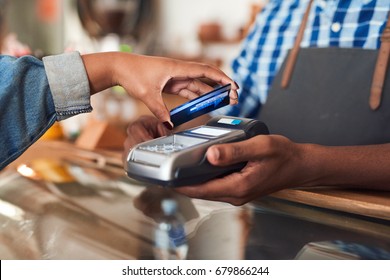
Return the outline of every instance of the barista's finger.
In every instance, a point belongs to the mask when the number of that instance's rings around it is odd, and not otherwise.
[[[211,164],[218,165],[229,165],[234,163],[243,162],[251,160],[256,160],[266,155],[266,153],[269,149],[270,143],[268,136],[260,135],[243,141],[231,143],[215,145],[210,147],[207,152],[207,158]]]

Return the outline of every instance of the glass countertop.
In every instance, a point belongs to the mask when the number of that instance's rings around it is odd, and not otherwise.
[[[156,186],[145,186],[127,177],[122,169],[114,166],[102,166],[89,162],[62,160],[36,159],[27,164],[22,164],[15,170],[7,170],[0,173],[0,259],[154,259],[154,231],[158,219],[161,215],[160,202],[166,198],[176,199],[183,220],[188,241],[188,259],[371,259],[390,259],[390,221],[371,218],[307,206],[270,197],[266,197],[238,208],[229,204],[188,198],[180,195],[171,190]]]

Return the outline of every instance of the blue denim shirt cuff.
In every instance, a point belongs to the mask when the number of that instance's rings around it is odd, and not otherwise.
[[[79,52],[73,52],[44,57],[43,61],[54,103],[58,121],[66,119],[77,114],[91,112],[92,110],[90,99],[90,89],[87,74]]]

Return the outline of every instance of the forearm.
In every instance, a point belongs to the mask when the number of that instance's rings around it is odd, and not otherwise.
[[[311,178],[303,184],[310,186],[326,185],[330,186],[361,187],[375,189],[383,189],[390,190],[390,144],[363,146],[337,147],[332,147],[308,144],[298,144],[302,150],[304,166],[303,170],[307,170],[306,178]]]
[[[158,80],[149,80],[153,75],[149,74],[154,72],[157,73],[163,69],[157,69],[163,65],[165,74],[169,76],[170,73],[168,60],[164,58],[159,58],[161,61],[155,62],[158,58],[147,57],[141,55],[117,52],[105,52],[101,53],[96,53],[81,55],[88,78],[91,92],[91,95],[113,86],[120,85],[124,87],[131,95],[135,94],[140,95],[145,94],[150,95],[150,85],[158,84],[161,88],[158,87],[159,95],[163,85],[158,83]],[[161,60],[165,61],[166,63],[162,65]]]

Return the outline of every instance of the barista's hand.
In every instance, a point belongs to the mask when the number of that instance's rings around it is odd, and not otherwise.
[[[207,152],[207,159],[214,165],[229,165],[235,163],[248,161],[247,165],[239,172],[233,173],[222,178],[215,179],[200,185],[180,187],[175,189],[179,193],[187,195],[194,198],[199,198],[211,200],[228,202],[234,205],[242,205],[256,198],[285,188],[304,185],[305,181],[305,174],[302,174],[304,159],[303,146],[292,142],[288,139],[284,137],[275,135],[260,135],[244,141],[235,143],[215,145],[209,148]]]
[[[160,122],[153,116],[144,115],[146,116],[142,116],[135,121],[129,124],[127,128],[127,137],[124,143],[124,149],[123,160],[127,155],[127,154],[131,148],[135,145],[139,143],[159,137],[169,135],[170,131]]]
[[[162,122],[170,123],[171,125],[169,111],[165,105],[161,94],[162,92],[179,95],[188,99],[194,99],[202,94],[212,90],[212,87],[202,81],[203,78],[211,80],[221,85],[232,84],[232,89],[230,94],[231,100],[230,104],[237,104],[237,86],[229,77],[216,67],[210,65],[199,63],[182,61],[168,58],[147,56],[116,52],[110,53],[100,53],[84,55],[82,57],[90,82],[90,87],[92,92],[98,92],[110,86],[119,85],[123,86],[128,93],[144,102],[153,114]]]

